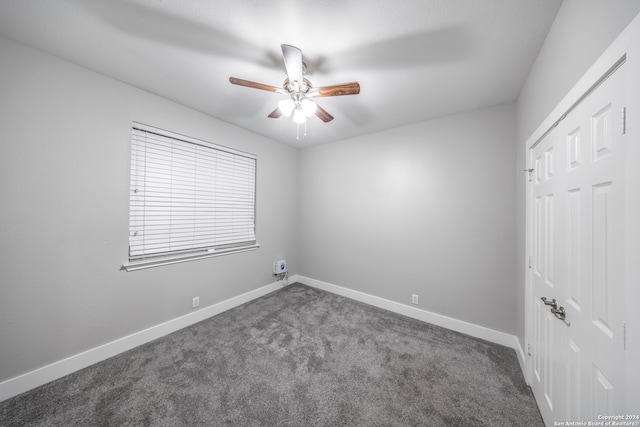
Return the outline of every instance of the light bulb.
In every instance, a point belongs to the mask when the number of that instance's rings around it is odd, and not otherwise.
[[[278,103],[278,107],[283,114],[288,117],[290,116],[293,111],[295,107],[295,104],[293,100],[289,98],[290,99],[283,100],[279,102]]]
[[[314,115],[317,109],[317,105],[312,101],[306,98],[301,101],[301,107],[306,117],[310,117]]]
[[[306,117],[302,109],[298,107],[299,108],[296,108],[293,114],[293,121],[299,124],[305,123],[306,121]]]

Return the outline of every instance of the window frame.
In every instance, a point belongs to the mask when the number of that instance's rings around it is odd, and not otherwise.
[[[132,122],[131,131],[131,141],[129,195],[129,222],[128,253],[127,260],[122,266],[122,270],[133,271],[163,265],[167,265],[200,259],[255,250],[261,246],[257,243],[257,155],[162,129],[137,122]],[[140,173],[140,168],[137,162],[147,159],[147,154],[141,155],[136,151],[142,142],[136,140],[138,132],[156,135],[162,138],[172,140],[171,144],[193,144],[194,158],[199,156],[194,152],[202,147],[214,150],[212,156],[224,156],[228,159],[238,156],[252,161],[253,166],[245,167],[246,171],[252,170],[253,176],[253,182],[252,193],[246,193],[253,196],[252,204],[253,210],[252,220],[253,234],[248,235],[254,239],[226,244],[213,245],[189,249],[182,249],[167,253],[138,254],[132,257],[132,242],[135,235],[133,229],[139,231],[140,226],[137,221],[140,209],[134,206],[142,200],[146,203],[146,195],[141,198],[137,195],[139,186],[133,181],[142,175],[147,179],[146,165],[144,172]],[[207,200],[196,196],[193,200],[194,206]],[[213,173],[217,179],[221,179],[221,172],[216,168]],[[238,176],[234,173],[231,179],[238,179]],[[194,183],[194,190],[198,185]],[[248,223],[245,219],[245,228]],[[170,168],[174,168],[172,162]],[[142,213],[146,215],[144,208]]]

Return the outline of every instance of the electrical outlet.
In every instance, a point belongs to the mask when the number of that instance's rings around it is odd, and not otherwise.
[[[412,303],[417,305],[418,303],[419,305],[419,298],[417,294],[412,294]]]
[[[192,298],[192,308],[195,308],[199,306],[199,297],[197,296]]]

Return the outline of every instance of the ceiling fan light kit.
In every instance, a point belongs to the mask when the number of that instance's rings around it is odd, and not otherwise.
[[[306,71],[306,65],[302,60],[302,53],[300,49],[290,45],[282,44],[281,46],[285,67],[288,75],[283,84],[283,88],[276,87],[233,77],[228,78],[231,84],[288,95],[288,98],[279,102],[275,110],[268,115],[269,118],[278,118],[282,115],[289,117],[297,124],[306,124],[307,118],[315,115],[325,123],[333,120],[333,116],[309,98],[318,97],[354,95],[360,93],[360,85],[356,82],[317,88],[313,87],[309,80],[302,76]]]
[[[293,121],[298,124],[302,124],[306,123],[306,117],[303,112],[301,108],[297,107],[293,115]]]
[[[291,99],[286,99],[278,102],[278,107],[284,116],[285,115],[286,117],[290,117],[292,113],[296,106],[295,105],[294,101]]]
[[[293,112],[293,121],[297,123],[304,123],[307,117],[313,116],[317,110],[317,104],[311,100],[307,98],[298,99],[298,97],[292,95],[290,98],[278,102],[278,108],[285,117],[290,117]],[[271,115],[268,117],[276,118]]]
[[[306,98],[301,101],[300,105],[306,117],[310,117],[314,115],[316,113],[317,107],[316,103]]]

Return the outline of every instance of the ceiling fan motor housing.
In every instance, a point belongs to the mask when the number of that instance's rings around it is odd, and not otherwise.
[[[298,92],[307,93],[312,87],[312,85],[308,79],[304,78],[298,89]],[[291,94],[296,92],[296,89],[294,84],[290,82],[289,78],[286,78],[283,83],[283,87],[285,90]]]

